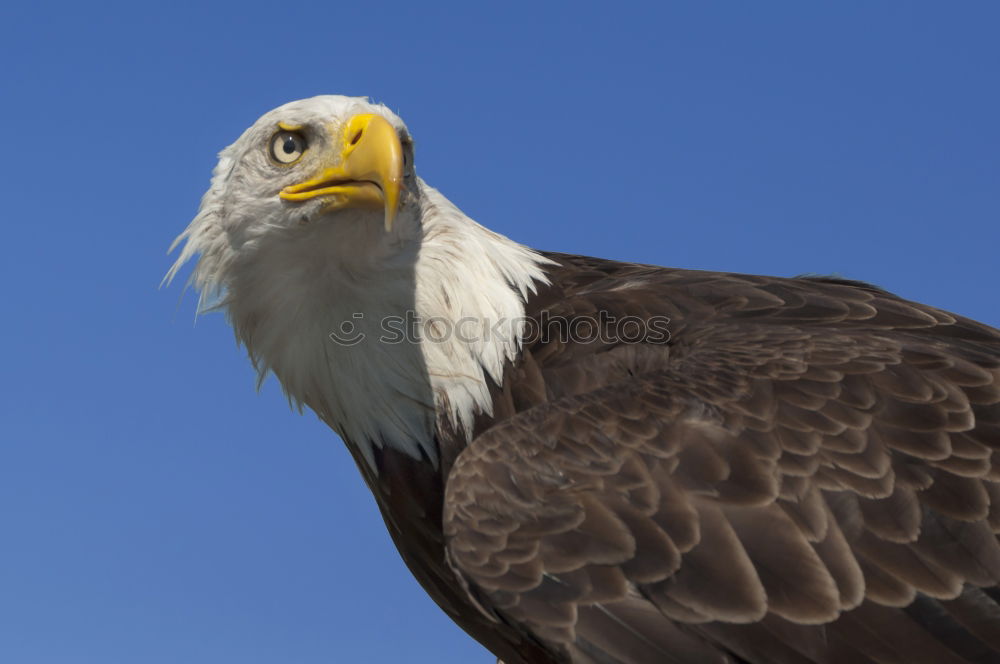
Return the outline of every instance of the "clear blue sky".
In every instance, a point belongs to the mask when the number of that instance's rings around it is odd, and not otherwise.
[[[492,661],[427,599],[397,558],[368,494],[341,443],[312,416],[292,413],[272,380],[256,395],[251,370],[221,315],[194,320],[195,297],[156,287],[171,261],[164,251],[193,215],[218,152],[269,107],[320,92],[369,95],[401,113],[417,138],[417,169],[477,220],[531,246],[667,265],[772,274],[837,273],[997,325],[1000,277],[1000,4],[991,1],[683,2],[536,5],[527,3],[325,2],[140,3],[133,2],[6,3],[0,14],[2,261],[4,370],[0,459],[0,661],[21,664],[302,664],[348,662],[442,664]]]

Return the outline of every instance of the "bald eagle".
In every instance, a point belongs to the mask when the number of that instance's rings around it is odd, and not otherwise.
[[[197,215],[174,245],[184,245],[167,278],[197,255],[191,280],[207,304],[223,309],[261,378],[273,372],[294,404],[307,406],[345,441],[375,498],[400,554],[419,582],[448,615],[507,664],[769,664],[1000,663],[1000,330],[860,283],[830,278],[785,278],[684,270],[536,251],[481,227],[415,174],[411,135],[394,112],[361,98],[323,96],[290,103],[267,113],[222,153]]]

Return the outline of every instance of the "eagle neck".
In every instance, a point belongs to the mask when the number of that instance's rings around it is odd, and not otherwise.
[[[490,385],[501,383],[505,365],[517,356],[524,326],[525,304],[538,285],[547,283],[544,266],[552,262],[536,252],[482,226],[467,216],[438,191],[420,181],[420,247],[414,269],[416,335],[435,404],[435,434],[438,439],[469,440],[477,414],[491,415],[493,406]]]
[[[417,194],[400,216],[391,236],[368,218],[343,218],[317,223],[302,232],[289,232],[269,243],[262,242],[233,270],[225,305],[238,337],[245,344],[261,378],[272,371],[294,405],[307,405],[345,440],[362,462],[377,473],[376,450],[389,448],[440,467],[439,440],[468,441],[476,415],[492,413],[491,383],[500,383],[504,365],[518,354],[526,300],[538,282],[546,282],[542,266],[549,262],[539,254],[477,224],[431,187],[418,180]]]

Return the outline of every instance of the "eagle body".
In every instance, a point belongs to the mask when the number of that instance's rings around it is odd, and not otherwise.
[[[1000,330],[856,282],[819,278],[785,278],[683,270],[534,251],[480,227],[415,175],[409,133],[395,114],[358,98],[320,97],[291,103],[267,114],[224,153],[175,267],[199,254],[192,281],[226,313],[262,377],[274,372],[291,399],[314,410],[348,445],[407,566],[444,612],[507,664],[751,664],[1000,663]]]

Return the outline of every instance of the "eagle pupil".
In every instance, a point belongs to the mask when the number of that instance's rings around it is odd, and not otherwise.
[[[282,147],[284,152],[287,154],[293,154],[296,150],[296,142],[293,137],[289,136],[285,140]]]

